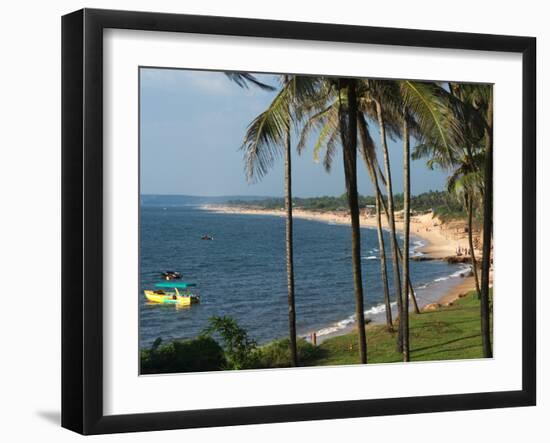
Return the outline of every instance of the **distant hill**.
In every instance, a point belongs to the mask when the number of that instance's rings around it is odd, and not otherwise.
[[[183,206],[207,204],[221,204],[236,200],[244,202],[250,202],[264,200],[270,198],[265,196],[203,196],[181,195],[164,195],[144,194],[140,196],[140,204],[143,206],[160,206],[164,207],[175,206]]]

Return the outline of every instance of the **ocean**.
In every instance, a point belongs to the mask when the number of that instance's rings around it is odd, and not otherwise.
[[[149,347],[158,336],[164,341],[196,337],[207,325],[211,316],[232,316],[259,344],[288,335],[288,320],[285,251],[285,223],[282,217],[264,215],[226,214],[204,210],[200,204],[169,204],[165,206],[153,203],[142,202],[140,210],[140,291],[137,295],[140,306],[140,348]],[[351,232],[348,226],[295,218],[294,230],[295,296],[298,335],[305,335],[316,331],[319,338],[346,330],[353,324],[354,302],[350,246]],[[411,279],[416,290],[419,304],[423,305],[438,300],[468,268],[438,260],[426,261],[412,261],[410,267]],[[377,231],[371,228],[362,228],[362,264],[366,317],[376,321],[384,321],[383,291],[378,254]],[[161,272],[166,270],[180,271],[184,281],[196,283],[201,302],[189,308],[177,308],[173,305],[149,304],[143,294],[143,289],[151,289],[155,283],[161,281]],[[425,244],[412,236],[411,254],[421,254],[417,250]],[[388,262],[389,282],[393,297],[393,280],[390,261]],[[214,236],[214,241],[201,240],[204,233]],[[386,245],[391,244],[385,232]]]

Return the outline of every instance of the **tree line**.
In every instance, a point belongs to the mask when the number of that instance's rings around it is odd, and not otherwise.
[[[460,201],[456,196],[445,191],[429,191],[417,195],[411,196],[411,211],[423,212],[433,210],[436,215],[439,213],[455,213],[457,218],[466,216],[463,206]],[[307,210],[328,211],[347,211],[347,193],[339,196],[299,197],[293,197],[292,201],[293,207]],[[268,197],[263,199],[251,200],[243,200],[239,199],[229,200],[226,204],[234,206],[267,209],[278,209],[283,208],[285,203],[284,198],[274,197]],[[376,204],[376,197],[369,195],[358,195],[359,204],[362,208],[369,207],[374,208]],[[395,209],[399,211],[403,210],[404,204],[404,193],[399,193],[394,195],[394,201]],[[387,198],[384,194],[383,198]]]

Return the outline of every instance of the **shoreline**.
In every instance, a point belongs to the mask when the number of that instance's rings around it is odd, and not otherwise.
[[[450,222],[445,225],[430,212],[425,214],[411,215],[410,235],[423,239],[428,243],[417,250],[432,259],[445,259],[456,255],[457,248],[468,249],[468,240],[465,222]],[[350,216],[343,211],[318,211],[293,208],[293,218],[336,224],[351,225]],[[265,209],[216,204],[218,205],[202,205],[201,209],[218,213],[286,217],[284,209]],[[377,228],[377,221],[375,216],[368,216],[361,213],[360,218],[361,227]],[[396,230],[403,231],[402,215],[401,211],[396,213]],[[386,221],[382,219],[382,228],[388,229]],[[475,250],[477,257],[482,252],[477,246]]]
[[[442,223],[431,213],[411,216],[410,236],[421,238],[426,244],[413,249],[429,259],[438,260],[443,260],[456,255],[457,247],[466,248],[468,243],[467,234],[460,235],[459,223],[449,226],[443,227]],[[442,306],[448,306],[464,294],[475,289],[474,277],[470,275],[471,269],[469,264],[463,271],[457,271],[458,275],[452,275],[459,280],[455,283],[443,285],[442,292],[424,303],[419,298],[420,311],[437,309]],[[313,211],[293,208],[293,218],[322,222],[330,224],[350,225],[350,216],[342,211]],[[224,205],[202,205],[201,209],[214,212],[228,214],[271,216],[286,217],[284,209],[269,209],[253,208]],[[355,321],[347,318],[301,336],[307,339],[311,333],[316,332],[318,343],[330,338],[350,333],[355,327]],[[385,310],[380,310],[378,305],[368,309],[375,311],[369,314],[372,324],[380,325],[385,322]],[[377,217],[361,214],[360,219],[361,227],[376,229],[377,225]],[[399,221],[397,213],[396,229],[401,232],[403,228],[403,221]],[[383,222],[382,227],[387,230],[387,223]],[[426,288],[415,288],[415,292],[419,291]],[[392,302],[392,313],[396,303]]]

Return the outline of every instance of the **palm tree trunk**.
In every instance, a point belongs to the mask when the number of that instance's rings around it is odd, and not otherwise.
[[[340,100],[339,113],[340,132],[342,141],[346,187],[351,219],[352,243],[352,261],[355,296],[356,318],[359,342],[360,363],[367,363],[367,349],[364,314],[363,289],[362,282],[361,259],[359,208],[357,184],[357,111],[356,81],[352,79],[340,79],[341,88],[347,89],[347,101],[346,110]]]
[[[409,261],[409,246],[410,224],[410,143],[408,122],[406,115],[403,120],[403,149],[404,171],[404,240],[402,261],[403,277],[403,288],[402,292],[403,296],[401,318],[400,325],[403,331],[403,361],[407,362],[410,361],[409,328],[409,299],[408,295]]]
[[[410,299],[413,303],[413,307],[416,314],[420,314],[421,312],[418,305],[414,289],[409,275],[408,283],[410,292],[409,295]],[[382,205],[382,209],[386,216],[386,220],[389,227],[390,221],[388,213],[388,209],[385,200],[381,197],[380,202]],[[402,260],[402,253],[398,244],[397,246],[398,260]],[[377,192],[382,195],[381,191],[377,183]]]
[[[376,203],[377,225],[379,249],[381,272],[384,290],[384,300],[386,315],[386,325],[389,332],[393,332],[393,324],[389,291],[385,250],[385,244],[383,236],[380,202],[381,196],[379,192],[376,193]]]
[[[288,308],[290,347],[290,358],[292,366],[297,366],[298,362],[297,355],[296,316],[295,309],[295,292],[293,258],[293,230],[292,207],[291,154],[291,143],[290,124],[286,129],[285,171],[285,198],[286,220],[286,255],[287,277],[288,303]]]
[[[473,226],[473,197],[467,192],[467,200],[468,222],[468,236],[470,252],[474,277],[476,288],[477,296],[479,300],[481,297],[480,287],[476,260],[475,256],[473,240],[473,234],[472,230]]]
[[[379,101],[375,101],[381,141],[383,153],[386,179],[388,204],[387,213],[389,220],[390,235],[394,275],[394,284],[398,306],[398,312],[402,314],[401,282],[398,258],[398,244],[396,235],[394,209],[394,205],[391,174],[388,149],[385,130],[385,126],[381,106]],[[403,352],[403,337],[400,319],[400,327],[398,328],[397,347],[399,353]]]
[[[489,100],[487,114],[487,125],[485,130],[486,148],[484,188],[484,202],[483,227],[483,248],[482,265],[481,288],[480,310],[481,314],[481,331],[484,357],[488,358],[492,358],[492,351],[490,327],[489,285],[489,273],[491,261],[491,246],[492,226],[493,222],[492,218],[493,178],[493,114],[493,96],[492,85]]]
[[[408,272],[407,275],[407,279],[408,283],[409,293],[408,297],[411,302],[412,300],[414,312],[417,314],[420,314],[420,310],[418,305],[417,300],[412,284],[410,280],[410,272]],[[402,255],[400,250],[399,251],[400,258],[403,259]]]
[[[357,120],[362,143],[363,155],[371,180],[375,189],[376,197],[376,205],[377,227],[381,273],[384,291],[384,301],[386,313],[386,325],[389,332],[393,332],[393,324],[387,272],[386,256],[385,251],[385,243],[383,235],[381,215],[381,200],[382,198],[378,182],[378,176],[373,163],[374,159],[370,158],[368,147],[367,126],[364,116],[359,112]]]

